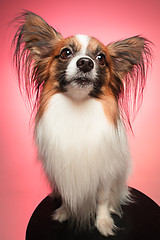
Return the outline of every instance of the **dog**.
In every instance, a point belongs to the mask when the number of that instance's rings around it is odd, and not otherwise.
[[[21,89],[25,88],[29,100],[35,99],[34,111],[36,110],[34,131],[38,154],[55,196],[61,196],[62,204],[53,214],[53,220],[63,222],[69,219],[77,224],[80,228],[89,227],[92,218],[96,227],[103,236],[114,235],[116,227],[110,213],[121,214],[121,205],[130,202],[129,192],[127,182],[131,167],[131,158],[126,133],[127,125],[131,128],[130,109],[137,109],[141,105],[146,79],[146,75],[151,56],[150,41],[139,35],[105,45],[95,38],[80,34],[66,38],[49,25],[39,16],[29,11],[25,11],[16,18],[18,26],[13,42],[15,48],[14,55],[14,62],[18,71],[18,78]]]

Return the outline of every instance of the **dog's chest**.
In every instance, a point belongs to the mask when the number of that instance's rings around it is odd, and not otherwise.
[[[122,162],[126,162],[126,158],[123,153],[127,151],[127,145],[123,127],[120,122],[118,129],[117,129],[108,121],[103,109],[103,107],[100,102],[94,99],[87,99],[86,101],[79,103],[74,102],[66,96],[62,94],[55,94],[49,102],[48,107],[43,116],[40,120],[35,130],[36,138],[36,143],[37,141],[39,155],[49,175],[56,175],[57,180],[63,171],[63,178],[64,180],[66,175],[66,181],[68,181],[68,175],[69,173],[79,182],[82,177],[87,181],[92,182],[93,180],[91,176],[97,176],[97,185],[100,177],[107,176],[107,172],[114,174],[122,168],[123,166]]]
[[[103,142],[104,138],[111,138],[114,127],[111,123],[109,123],[105,114],[102,107],[101,103],[96,100],[92,99],[88,99],[81,102],[76,102],[72,100],[66,96],[62,94],[55,94],[51,99],[48,105],[47,109],[39,123],[39,131],[42,133],[41,136],[51,143],[53,140],[54,146],[56,145],[64,151],[70,151],[74,149],[81,152],[85,148],[92,148],[104,143]]]

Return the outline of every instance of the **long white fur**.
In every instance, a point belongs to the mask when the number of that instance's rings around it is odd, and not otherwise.
[[[105,114],[101,103],[94,99],[88,98],[81,101],[75,101],[68,96],[62,93],[58,93],[50,99],[47,109],[35,129],[36,140],[39,151],[39,156],[43,163],[46,172],[51,182],[56,185],[63,199],[71,214],[77,217],[79,221],[87,219],[92,213],[96,212],[96,208],[98,196],[97,195],[101,186],[109,193],[108,198],[109,207],[114,209],[126,198],[127,194],[126,180],[129,169],[130,157],[124,128],[122,123],[119,119],[117,129],[108,121]]]

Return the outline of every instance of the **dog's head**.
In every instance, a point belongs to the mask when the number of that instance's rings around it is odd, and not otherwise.
[[[98,98],[114,99],[124,111],[128,118],[128,97],[132,96],[136,104],[140,100],[142,96],[146,78],[146,71],[149,61],[150,54],[149,41],[142,37],[137,36],[105,45],[95,38],[84,35],[77,35],[67,38],[63,38],[62,35],[49,25],[40,17],[31,12],[25,12],[18,18],[21,22],[14,39],[14,43],[16,47],[14,56],[19,75],[19,81],[21,82],[20,78],[22,71],[29,99],[33,90],[37,92],[37,107],[43,102],[44,106],[49,97],[58,92],[62,92],[75,100],[80,101],[89,97]]]
[[[89,37],[85,35],[77,35],[75,36],[60,40],[56,45],[57,49],[54,54],[55,54],[53,63],[53,77],[58,83],[58,88],[67,94],[71,97],[80,100],[86,98],[90,96],[97,97],[102,93],[102,86],[109,84],[110,74],[111,69],[110,62],[111,62],[109,52],[105,46],[97,40],[93,38]]]

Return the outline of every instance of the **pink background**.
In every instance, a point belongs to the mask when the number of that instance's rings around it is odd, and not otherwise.
[[[136,0],[132,1],[126,0],[109,1],[105,0],[83,0],[79,1],[73,0],[37,0],[1,0],[0,5],[0,71],[1,75],[0,80],[0,239],[7,240],[20,240],[24,239],[27,224],[32,213],[35,208],[39,203],[50,191],[47,181],[44,176],[40,165],[36,158],[36,151],[34,145],[32,134],[33,130],[31,124],[29,127],[30,115],[30,111],[26,107],[18,88],[17,81],[17,77],[12,65],[10,47],[13,34],[13,28],[7,27],[12,18],[23,9],[28,9],[40,15],[51,25],[59,31],[66,37],[77,33],[81,33],[95,36],[104,43],[108,44],[109,42],[129,37],[134,35],[141,34],[153,42],[154,60],[152,69],[149,73],[147,86],[142,107],[133,125],[134,132],[134,136],[129,135],[130,142],[133,161],[133,174],[129,182],[129,185],[138,189],[146,194],[160,205],[160,101],[160,81],[159,77],[160,73],[160,4],[159,0]]]

